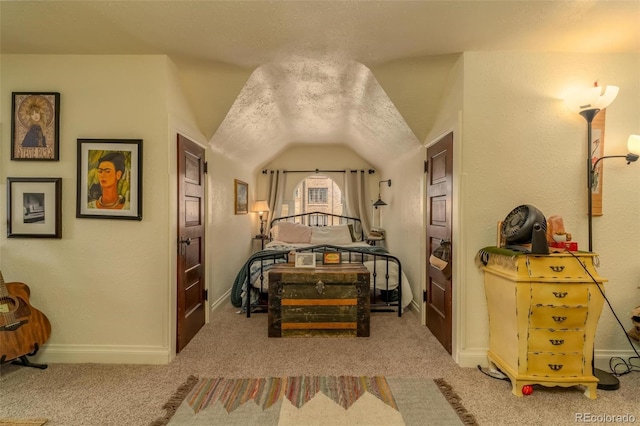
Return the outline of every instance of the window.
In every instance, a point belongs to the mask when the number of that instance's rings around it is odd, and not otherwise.
[[[289,214],[299,214],[313,212],[319,212],[340,215],[344,215],[343,206],[344,202],[342,193],[339,186],[333,180],[327,176],[321,175],[312,175],[301,181],[293,191],[294,199],[293,204],[289,210]]]
[[[308,204],[327,204],[328,198],[328,188],[309,188],[308,195]]]

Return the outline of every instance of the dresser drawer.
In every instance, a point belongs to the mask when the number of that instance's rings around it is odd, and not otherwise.
[[[585,335],[584,331],[576,330],[559,330],[559,331],[540,329],[530,329],[528,339],[528,352],[582,352],[585,341]]]
[[[529,328],[550,329],[558,330],[565,329],[584,329],[587,318],[588,310],[587,306],[571,307],[560,307],[540,305],[535,305],[530,308]]]
[[[560,353],[556,354],[542,353],[528,353],[527,374],[537,376],[564,377],[578,376],[583,374],[583,358],[582,353]]]
[[[589,287],[583,283],[578,283],[574,285],[570,284],[557,284],[533,283],[531,286],[531,303],[535,305],[537,304],[556,305],[586,305],[589,300]]]
[[[580,263],[576,258],[563,256],[553,257],[555,256],[547,256],[539,257],[529,256],[526,261],[527,269],[529,276],[533,278],[581,279],[592,280],[581,264],[582,262],[586,262],[586,266],[590,269],[592,274],[594,273],[591,258],[586,258],[580,259]]]

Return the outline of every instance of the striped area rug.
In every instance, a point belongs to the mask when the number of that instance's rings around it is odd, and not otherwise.
[[[236,379],[222,378],[197,378],[192,376],[178,390],[164,407],[167,411],[166,416],[155,421],[151,426],[172,425],[209,425],[213,424],[236,425],[258,424],[263,425],[396,425],[476,425],[475,419],[465,410],[455,392],[441,379],[398,378],[353,376],[302,376],[271,378]]]

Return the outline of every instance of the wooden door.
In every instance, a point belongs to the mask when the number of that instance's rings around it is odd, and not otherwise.
[[[204,257],[205,253],[204,214],[204,174],[205,170],[204,149],[181,135],[178,135],[178,220],[177,263],[177,340],[176,349],[179,353],[189,342],[205,323],[206,305],[206,298]]]
[[[427,148],[427,183],[426,187],[427,217],[426,237],[427,275],[425,305],[426,325],[448,352],[452,354],[452,282],[450,274],[454,260],[452,254],[447,268],[441,271],[429,263],[429,259],[434,250],[439,246],[442,240],[452,240],[452,229],[451,222],[452,218],[453,162],[453,133],[449,133],[433,145]]]

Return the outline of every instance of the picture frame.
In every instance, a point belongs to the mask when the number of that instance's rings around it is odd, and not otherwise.
[[[12,92],[11,135],[11,160],[42,161],[59,161],[60,107],[60,92]]]
[[[7,238],[62,238],[62,206],[61,202],[62,194],[62,178],[11,177],[7,177]]]
[[[315,268],[315,253],[311,252],[295,252],[295,268]]]
[[[325,251],[327,252],[323,252],[323,265],[327,265],[340,264],[342,259],[341,254],[339,251]]]
[[[248,213],[248,184],[244,182],[234,178],[234,211],[236,215]]]
[[[77,185],[76,218],[107,219],[142,220],[142,139],[77,139]]]

